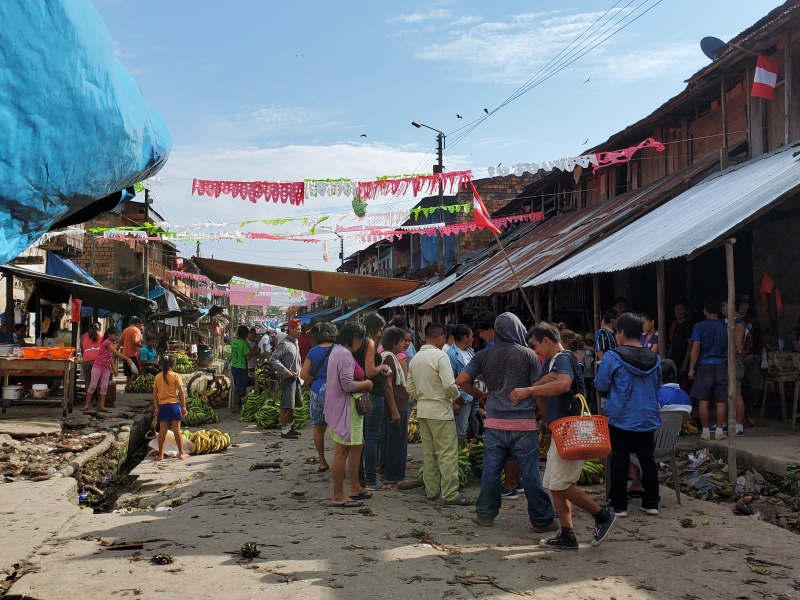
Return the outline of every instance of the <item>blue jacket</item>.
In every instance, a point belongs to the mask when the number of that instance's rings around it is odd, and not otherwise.
[[[450,348],[448,348],[447,354],[455,377],[456,379],[466,366],[466,363],[464,362],[460,352],[454,343]],[[473,398],[463,390],[459,390],[462,397],[464,399],[464,403],[468,403],[472,402]],[[475,353],[473,349],[469,348],[467,352],[471,360]]]
[[[596,373],[594,384],[600,396],[606,398],[602,413],[608,418],[610,425],[624,430],[640,432],[655,431],[660,425],[660,408],[658,397],[661,380],[661,366],[659,357],[649,349],[631,346],[620,346],[605,353]]]

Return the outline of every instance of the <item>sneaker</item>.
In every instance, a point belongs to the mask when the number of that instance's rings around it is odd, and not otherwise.
[[[650,516],[658,516],[660,511],[656,508],[647,508],[643,506],[642,505],[641,510],[641,511]]]
[[[609,513],[609,517],[605,523],[596,523],[590,543],[592,547],[598,547],[604,541],[615,525],[618,518],[620,518],[620,514],[610,510]]]
[[[555,519],[546,525],[542,526],[538,526],[532,525],[532,528],[535,533],[545,533],[558,530],[560,527]]]
[[[524,485],[523,482],[520,482],[515,488],[518,493],[525,493]]]
[[[516,499],[518,498],[517,489],[513,489],[508,491],[502,490],[501,491],[501,498],[504,499]]]
[[[717,429],[716,425],[711,425],[709,428],[710,433],[713,435],[715,434]],[[728,430],[728,428],[727,424],[722,426],[722,432],[726,434],[727,434]]]
[[[297,433],[290,430],[289,432],[285,433],[281,433],[281,438],[284,439],[298,439],[299,437]]]
[[[717,432],[715,435],[715,440],[717,440],[718,441],[727,439],[728,436],[724,432],[722,433]]]
[[[739,430],[737,429],[736,433],[736,437],[740,437],[745,435],[745,433],[743,429]]]
[[[290,433],[292,433],[298,436],[302,435],[302,432],[299,431],[292,428],[291,430],[290,428]]]
[[[608,507],[607,507],[609,511],[614,513],[619,518],[625,518],[629,515],[628,514],[627,510],[617,510],[610,506]]]
[[[562,549],[577,550],[579,547],[577,540],[573,537],[572,539],[567,539],[560,532],[552,537],[539,540],[539,545],[543,547],[558,549]]]
[[[482,527],[493,527],[494,519],[483,517],[479,515],[474,515],[471,520],[478,525]]]
[[[711,439],[711,434],[709,433],[702,433],[700,437],[701,440],[708,441]]]

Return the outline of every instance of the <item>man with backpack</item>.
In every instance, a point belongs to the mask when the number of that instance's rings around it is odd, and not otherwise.
[[[530,387],[514,389],[509,397],[514,403],[533,395],[548,425],[559,419],[579,414],[580,408],[574,409],[576,394],[584,394],[585,390],[581,366],[572,352],[563,348],[559,332],[556,327],[547,323],[542,323],[532,328],[530,344],[536,352],[545,362],[542,371],[544,375]],[[617,516],[591,499],[577,484],[584,465],[584,460],[565,460],[559,455],[555,444],[550,444],[542,486],[551,492],[553,504],[561,527],[560,532],[554,536],[540,540],[540,546],[559,549],[578,549],[578,544],[573,526],[571,506],[575,505],[591,514],[596,521],[591,541],[592,546],[597,547],[605,540],[615,524]]]

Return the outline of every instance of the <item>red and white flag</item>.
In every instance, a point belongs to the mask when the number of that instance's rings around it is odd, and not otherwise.
[[[758,97],[770,100],[774,99],[775,88],[780,64],[778,60],[759,55],[757,61],[751,93],[751,97]]]
[[[500,229],[494,225],[484,204],[477,190],[472,182],[470,182],[473,193],[473,203],[474,221],[480,228],[489,230],[497,234],[500,234]]]

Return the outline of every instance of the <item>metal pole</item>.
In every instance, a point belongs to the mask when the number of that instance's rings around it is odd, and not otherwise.
[[[492,232],[496,241],[511,271],[511,272],[515,279],[519,290],[525,303],[531,314],[534,323],[536,323],[536,313],[523,289],[521,281],[514,268],[496,232]]]
[[[657,315],[658,323],[657,327],[658,333],[658,353],[661,359],[666,358],[667,341],[666,318],[665,278],[665,269],[663,261],[659,261],[656,266],[657,274]]]
[[[445,273],[445,253],[444,251],[445,237],[441,231],[438,232],[439,240],[439,246],[438,250],[439,258],[439,280],[444,279]],[[437,140],[438,173],[443,173],[443,158],[444,142],[445,136],[441,133],[437,133]],[[443,206],[443,198],[444,186],[442,180],[439,183],[439,206]],[[440,209],[441,221],[443,224],[445,212],[444,209]]]
[[[735,294],[734,263],[733,245],[736,241],[733,237],[725,240],[725,251],[726,259],[728,292],[727,305],[727,328],[728,350],[727,354],[728,388],[728,440],[727,444],[729,473],[728,472],[729,483],[734,486],[738,476],[735,439],[736,440],[735,402],[736,398],[736,368],[735,364],[736,350],[734,342]]]
[[[150,273],[149,264],[149,241],[146,240],[144,247],[144,292],[143,296],[149,299],[149,277]],[[145,189],[144,218],[143,224],[146,226],[148,222],[149,216],[150,195],[148,189]]]

